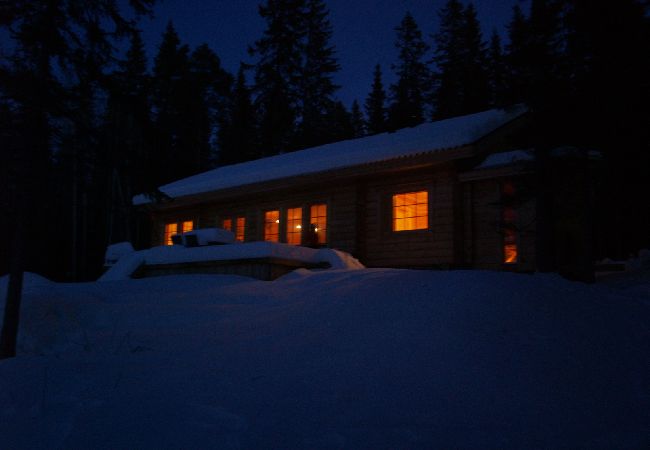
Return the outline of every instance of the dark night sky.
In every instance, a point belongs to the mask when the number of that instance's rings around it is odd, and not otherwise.
[[[330,18],[334,30],[333,40],[341,68],[336,80],[341,87],[337,95],[348,107],[355,98],[362,104],[370,88],[373,67],[378,62],[383,67],[385,86],[393,80],[390,66],[396,59],[394,28],[398,25],[406,11],[410,11],[423,32],[428,43],[432,43],[431,35],[437,31],[439,9],[445,4],[447,0],[329,0]],[[247,54],[248,46],[261,36],[265,26],[256,8],[262,0],[164,0],[155,7],[153,20],[143,19],[141,25],[149,56],[153,58],[161,39],[161,35],[168,21],[172,20],[183,42],[193,47],[204,42],[217,52],[225,68],[235,74],[241,61],[254,62]],[[519,3],[524,9],[528,2],[524,0],[474,0],[486,41],[494,27],[503,35],[510,19],[513,5]]]

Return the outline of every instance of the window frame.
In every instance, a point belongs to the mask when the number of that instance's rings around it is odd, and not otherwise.
[[[385,189],[383,205],[384,215],[384,230],[391,236],[402,236],[414,234],[420,234],[431,233],[433,230],[432,222],[433,224],[433,208],[432,206],[433,192],[431,185],[415,184],[411,184]],[[426,213],[427,223],[427,228],[422,228],[403,230],[394,230],[394,213],[393,198],[398,195],[413,193],[426,192],[427,196],[427,209]]]
[[[282,218],[283,216],[283,212],[282,208],[275,208],[273,209],[266,209],[262,210],[262,225],[261,229],[262,235],[262,241],[268,242],[272,242],[283,243],[283,238],[282,234],[283,222]],[[267,213],[277,212],[278,214],[275,223],[277,223],[277,235],[275,232],[272,236],[277,236],[277,240],[271,240],[267,239],[267,223],[273,223],[271,222],[267,222]]]
[[[311,207],[322,205],[325,207],[325,222],[324,233],[319,236],[319,241],[318,245],[322,247],[327,247],[329,242],[329,234],[330,202],[324,201],[294,202],[285,202],[280,206],[265,208],[260,208],[259,220],[260,230],[257,234],[261,241],[267,241],[266,236],[266,213],[274,211],[279,211],[279,215],[278,232],[279,240],[274,242],[284,243],[290,245],[295,245],[304,246],[310,244],[306,240],[309,227],[311,223]],[[300,238],[298,243],[289,243],[290,235],[288,228],[290,225],[289,210],[299,209],[301,214],[300,221]]]
[[[246,238],[248,234],[247,230],[248,224],[248,218],[246,214],[242,213],[233,213],[231,214],[224,214],[219,216],[217,221],[219,225],[218,227],[224,229],[233,233],[237,242],[246,242]],[[244,221],[241,236],[239,232],[240,230],[239,223],[240,219]],[[229,222],[229,227],[224,226],[227,221]]]
[[[171,241],[171,237],[174,235],[192,231],[197,229],[197,221],[195,218],[183,219],[168,220],[163,220],[162,231],[162,246],[170,246],[174,244]],[[175,233],[171,233],[167,237],[167,227],[171,225],[175,225],[176,229]],[[191,228],[186,230],[186,224],[191,222]]]

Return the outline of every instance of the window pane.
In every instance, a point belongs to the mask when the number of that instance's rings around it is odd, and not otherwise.
[[[518,255],[518,249],[516,244],[507,244],[505,245],[504,246],[504,263],[508,264],[512,264],[517,263]]]
[[[178,228],[176,223],[168,223],[170,224],[165,224],[164,237],[164,245],[172,245],[172,235],[177,234],[177,232]]]
[[[428,195],[427,191],[419,191],[400,194],[396,194],[392,196],[393,212],[393,231],[401,231],[423,229],[428,229]]]
[[[287,210],[287,243],[294,245],[300,245],[301,241],[302,229],[302,207],[296,208],[291,208]]]
[[[245,239],[245,217],[237,217],[236,222],[236,240],[242,243]]]
[[[308,242],[311,240],[307,239],[308,245],[312,245],[315,243],[322,245],[326,244],[327,240],[327,204],[317,204],[310,207],[310,233],[315,233],[315,236],[310,239],[314,242]]]
[[[182,231],[183,233],[188,232],[193,230],[193,221],[185,221],[183,222],[182,223]]]
[[[279,242],[279,229],[280,223],[279,214],[279,210],[275,210],[271,211],[265,211],[264,236],[265,241]]]
[[[228,218],[229,219],[224,219],[222,223],[222,228],[225,230],[232,231],[232,219]]]

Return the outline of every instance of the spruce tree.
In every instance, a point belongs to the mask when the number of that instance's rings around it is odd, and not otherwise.
[[[297,120],[299,116],[301,79],[303,68],[305,26],[304,16],[305,4],[304,0],[269,0],[259,7],[259,13],[267,25],[263,35],[249,50],[250,54],[259,58],[255,65],[254,88],[254,102],[259,120],[260,155],[270,155],[289,150],[295,140]]]
[[[336,101],[327,118],[330,128],[330,138],[329,142],[334,142],[354,138],[354,132],[350,114],[341,101]]]
[[[187,115],[189,147],[195,151],[193,156],[196,165],[193,169],[194,172],[202,171],[214,166],[216,161],[216,138],[219,127],[225,121],[227,116],[233,81],[232,76],[221,67],[220,58],[205,44],[201,44],[192,53],[189,61],[190,77],[191,81]]]
[[[351,109],[350,116],[352,132],[352,137],[357,138],[365,136],[366,132],[366,122],[358,102],[355,98],[352,104]]]
[[[436,65],[435,78],[434,107],[435,111],[434,115],[437,119],[471,113],[487,108],[489,104],[489,87],[486,67],[485,45],[482,40],[480,28],[474,7],[471,3],[465,7],[457,0],[449,0],[439,13],[440,19],[440,30],[434,37],[436,45],[433,61]]]
[[[514,5],[513,10],[512,17],[507,27],[508,35],[508,43],[506,47],[506,82],[507,88],[505,96],[505,103],[510,104],[525,102],[527,95],[527,83],[530,77],[530,67],[529,49],[530,33],[528,21],[519,5]]]
[[[503,107],[507,105],[506,68],[505,60],[502,49],[500,36],[496,30],[494,30],[490,40],[487,57],[487,65],[490,87],[490,106]]]
[[[139,31],[133,31],[126,58],[118,63],[118,70],[108,78],[108,98],[103,123],[102,147],[105,151],[104,176],[107,180],[104,196],[107,200],[107,244],[132,239],[134,222],[130,209],[131,199],[136,193],[149,192],[155,188],[151,178],[150,163],[155,157],[153,148],[150,144],[151,135],[150,100],[150,78],[147,72],[147,61],[143,43]]]
[[[335,49],[330,43],[332,35],[332,27],[328,18],[328,10],[322,0],[307,0],[304,20],[305,25],[304,62],[301,79],[299,114],[301,117],[296,144],[297,147],[310,147],[328,142],[331,138],[327,121],[327,114],[334,106],[334,93],[338,88],[333,81],[333,76],[340,68],[335,56]]]
[[[244,65],[240,64],[236,82],[227,116],[219,131],[219,152],[218,161],[219,165],[227,165],[252,160],[259,157],[256,137],[257,133],[255,111],[252,103],[250,90],[246,82]]]
[[[424,121],[425,113],[424,108],[430,84],[430,74],[424,59],[425,55],[429,48],[422,38],[422,34],[411,14],[407,12],[399,26],[395,28],[397,37],[395,45],[399,51],[398,56],[398,62],[394,67],[398,80],[391,88],[391,103],[388,114],[389,127],[395,129],[417,125]]]
[[[172,23],[169,22],[163,34],[161,43],[157,54],[154,59],[153,76],[152,80],[154,119],[155,129],[154,144],[158,151],[158,155],[153,165],[155,172],[158,176],[155,185],[158,186],[191,174],[192,158],[186,158],[184,141],[187,136],[186,131],[187,118],[183,117],[186,108],[187,96],[191,88],[189,74],[189,50],[186,45],[182,45]]]
[[[9,143],[9,161],[13,162],[14,174],[10,178],[13,235],[6,240],[11,243],[10,276],[0,339],[0,358],[14,356],[18,331],[23,270],[27,269],[50,275],[71,266],[54,245],[70,248],[68,228],[54,240],[52,234],[29,228],[41,223],[43,217],[48,217],[50,230],[65,229],[64,217],[70,218],[71,204],[49,194],[59,189],[52,172],[58,167],[52,164],[54,149],[61,149],[64,138],[73,141],[81,159],[96,159],[96,121],[98,91],[108,64],[113,58],[114,39],[123,37],[134,28],[134,21],[121,16],[116,0],[77,3],[72,1],[42,2],[15,0],[3,3],[0,18],[1,34],[10,36],[12,54],[0,69],[0,91],[11,106],[3,118],[11,121],[11,129],[3,128],[3,144]],[[84,182],[80,183],[79,178],[72,180],[85,190],[79,194],[87,198],[87,204],[95,201],[86,190],[92,182],[93,173],[83,173]],[[137,14],[147,11],[152,1],[134,0],[130,4]],[[72,228],[78,226],[81,233],[91,232],[87,223],[78,223],[77,218],[89,213],[82,203],[83,214],[76,215]],[[51,266],[43,269],[33,265],[49,261]]]
[[[378,63],[375,67],[373,74],[373,81],[370,93],[365,102],[365,109],[367,118],[367,133],[370,135],[381,133],[387,130],[386,115],[386,109],[385,105],[386,99],[386,94],[383,85],[381,68]]]

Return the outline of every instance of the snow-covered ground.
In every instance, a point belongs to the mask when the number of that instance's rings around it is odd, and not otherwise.
[[[220,275],[175,276],[78,284],[59,284],[27,274],[18,357],[0,362],[0,449],[83,448],[355,449],[483,448],[490,449],[533,449],[566,448],[638,449],[650,447],[650,289],[639,279],[630,290],[619,279],[616,284],[591,286],[568,282],[556,276],[461,271],[445,272],[364,269],[311,272],[302,269],[272,282]],[[0,293],[6,292],[7,277],[0,278]]]

